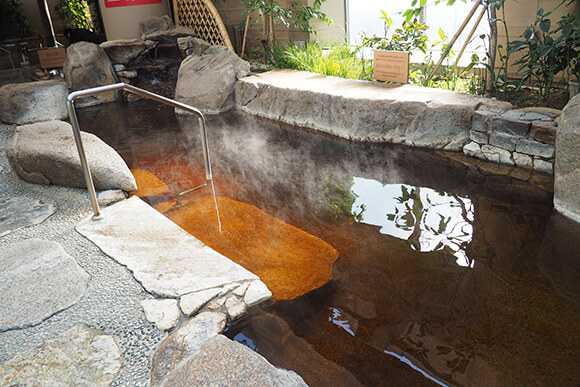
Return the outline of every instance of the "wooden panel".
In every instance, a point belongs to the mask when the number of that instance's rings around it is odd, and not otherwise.
[[[409,58],[410,56],[408,52],[401,52],[382,50],[374,50],[374,69],[373,78],[382,81],[388,81],[404,83],[408,83],[409,73]]]

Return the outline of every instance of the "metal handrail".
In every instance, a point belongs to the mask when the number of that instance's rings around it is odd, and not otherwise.
[[[210,185],[212,182],[211,161],[210,160],[205,118],[199,110],[193,107],[156,94],[125,83],[117,83],[73,92],[68,95],[67,100],[67,108],[73,130],[74,136],[82,167],[94,214],[92,219],[98,219],[102,218],[91,173],[88,165],[84,148],[81,137],[80,129],[74,103],[75,100],[81,98],[112,91],[124,90],[155,101],[190,112],[197,116],[200,127],[200,135],[202,139],[202,150],[204,155],[204,159],[206,178],[206,182],[199,186],[180,193],[178,196]]]

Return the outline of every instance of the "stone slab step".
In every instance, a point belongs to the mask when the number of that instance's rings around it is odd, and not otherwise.
[[[76,227],[77,231],[93,242],[105,253],[121,264],[126,266],[147,291],[158,296],[176,298],[186,294],[217,287],[221,287],[234,283],[259,280],[257,276],[208,247],[135,196],[127,200],[103,209],[103,220],[94,220],[90,217],[80,222]]]

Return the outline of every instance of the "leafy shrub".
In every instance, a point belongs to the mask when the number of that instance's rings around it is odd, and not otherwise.
[[[543,97],[551,93],[555,76],[568,68],[577,78],[580,72],[579,56],[580,48],[580,22],[576,15],[566,15],[559,21],[557,29],[551,31],[551,20],[548,18],[552,12],[545,12],[541,7],[537,13],[536,21],[526,29],[523,34],[524,40],[511,42],[513,52],[524,52],[523,58],[514,63],[520,66],[517,72],[523,74],[519,87],[529,79],[535,79],[539,90],[539,98]]]

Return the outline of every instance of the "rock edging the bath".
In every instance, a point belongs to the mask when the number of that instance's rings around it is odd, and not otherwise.
[[[26,181],[37,184],[50,184],[81,188],[87,188],[74,139],[71,125],[62,121],[49,121],[32,124],[17,127],[13,136],[6,148],[6,155],[13,169],[20,178]],[[119,189],[130,192],[137,189],[135,179],[123,160],[114,149],[92,134],[81,132],[85,151],[96,189],[104,190]]]
[[[67,86],[70,90],[75,91],[117,83],[117,79],[115,71],[109,58],[103,49],[99,45],[88,42],[79,42],[71,45],[67,48],[65,61],[63,69]],[[108,92],[79,99],[74,103],[79,107],[90,106],[114,101],[118,100],[118,92]]]
[[[66,104],[66,99],[69,92],[67,87],[63,81],[43,81],[4,85],[0,89],[0,120],[7,123],[20,125],[25,124],[43,121],[67,119],[68,115]]]
[[[331,77],[318,74],[288,70],[277,70],[241,79],[235,86],[236,105],[242,111],[291,124],[315,129],[345,138],[365,141],[398,143],[412,146],[459,151],[468,142],[472,116],[476,109],[484,106],[501,111],[511,108],[510,104],[450,91],[406,85],[391,85]]]
[[[554,203],[556,210],[579,223],[580,221],[580,196],[579,192],[580,182],[580,95],[577,95],[570,100],[563,110],[556,140],[556,147],[557,149],[555,167],[554,192]]]
[[[303,379],[293,371],[286,370],[275,367],[258,354],[245,346],[222,335],[216,335],[208,340],[197,353],[191,356],[182,366],[177,368],[170,373],[166,385],[174,386],[183,385],[216,385],[223,386],[234,385],[257,386],[286,386],[291,387],[298,386],[303,387],[307,386]]]
[[[193,54],[184,59],[179,69],[175,95],[176,100],[195,107],[208,114],[217,114],[231,109],[234,105],[234,88],[239,79],[245,77],[250,70],[251,65],[223,46],[213,46],[203,50],[201,56]]]

